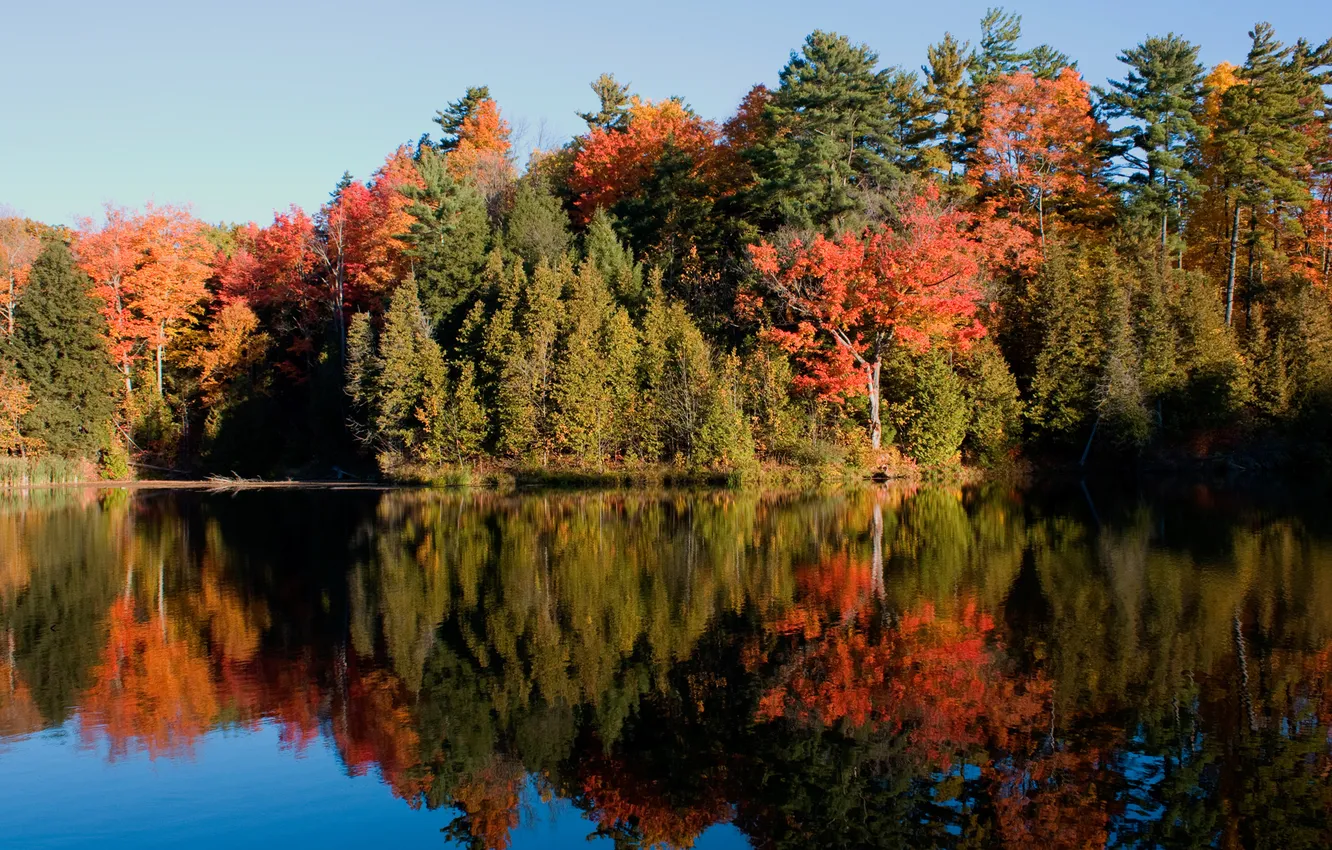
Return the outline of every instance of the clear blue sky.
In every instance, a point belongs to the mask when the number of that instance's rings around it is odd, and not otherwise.
[[[64,223],[99,212],[103,204],[187,203],[207,221],[265,221],[290,203],[316,208],[345,170],[365,178],[395,146],[436,128],[429,119],[469,85],[487,84],[516,128],[526,128],[526,151],[544,123],[547,139],[565,139],[582,128],[574,113],[595,105],[587,82],[608,70],[650,99],[680,94],[705,117],[724,118],[753,83],[773,83],[789,54],[813,28],[837,30],[876,49],[883,63],[919,67],[927,45],[947,31],[974,42],[985,3],[942,0],[891,2],[678,0],[660,3],[499,0],[459,2],[166,2],[69,0],[59,3],[13,2],[0,18],[0,203],[45,222]],[[1093,84],[1122,73],[1114,55],[1149,35],[1175,31],[1202,45],[1204,62],[1243,61],[1249,28],[1260,17],[1273,23],[1283,41],[1303,36],[1320,41],[1332,35],[1332,16],[1319,0],[1269,0],[1263,3],[1150,0],[1095,2],[1031,0],[1007,6],[1023,15],[1025,45],[1047,42],[1073,56]]]

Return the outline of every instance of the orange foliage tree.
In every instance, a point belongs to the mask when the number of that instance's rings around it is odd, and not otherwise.
[[[446,166],[451,176],[459,180],[470,179],[487,198],[492,198],[515,178],[515,172],[512,157],[511,129],[509,123],[502,118],[497,102],[487,96],[475,102],[475,106],[462,120],[457,133],[456,144],[447,156]]]
[[[16,216],[6,215],[0,210],[0,307],[4,312],[6,322],[5,333],[12,335],[14,331],[14,313],[18,298],[26,282],[30,268],[40,250],[40,240],[31,230],[28,222]]]
[[[212,272],[208,262],[211,251],[202,223],[183,210],[172,206],[157,207],[150,204],[141,215],[108,207],[104,226],[94,230],[91,221],[85,221],[76,246],[81,268],[94,280],[93,294],[101,300],[108,324],[110,348],[124,375],[127,394],[132,391],[132,365],[148,348],[154,352],[156,364],[156,387],[159,397],[163,392],[163,365],[165,349],[177,330],[198,313],[209,294],[205,284]]]
[[[737,309],[751,315],[762,311],[765,296],[775,302],[778,325],[768,331],[768,337],[796,354],[803,370],[795,385],[833,402],[853,393],[864,392],[869,396],[871,445],[877,450],[881,443],[880,391],[882,362],[892,346],[900,344],[921,352],[936,344],[964,348],[987,331],[977,318],[982,295],[981,282],[989,248],[977,234],[975,215],[940,204],[936,188],[906,203],[898,228],[870,228],[861,234],[846,232],[830,240],[821,234],[808,244],[797,238],[779,247],[764,241],[749,248],[752,262],[764,285],[763,292],[743,292]]]
[[[634,97],[627,111],[628,119],[622,130],[595,127],[580,140],[569,183],[579,217],[585,224],[598,209],[613,207],[620,200],[638,193],[670,149],[683,155],[690,164],[691,176],[707,184],[715,184],[728,152],[720,146],[721,132],[714,122],[705,121],[674,99],[652,102]]]
[[[1043,79],[1026,70],[1000,78],[985,89],[979,139],[968,176],[994,206],[1018,214],[1035,213],[1041,245],[1044,251],[1047,214],[1055,209],[1098,202],[1105,197],[1097,181],[1099,166],[1096,147],[1108,137],[1107,131],[1092,115],[1088,85],[1077,71],[1067,67],[1054,79]]]

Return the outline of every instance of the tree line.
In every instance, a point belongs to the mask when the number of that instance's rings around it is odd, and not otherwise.
[[[396,476],[493,466],[599,469],[656,466],[715,472],[747,471],[766,464],[838,468],[1004,462],[1017,456],[1208,455],[1258,443],[1324,450],[1332,391],[1332,111],[1332,41],[1280,41],[1269,24],[1256,24],[1243,62],[1203,66],[1198,46],[1177,35],[1153,36],[1119,54],[1123,77],[1093,87],[1054,46],[1024,44],[1019,15],[994,8],[982,18],[976,45],[947,33],[919,70],[883,64],[871,48],[829,31],[812,33],[781,70],[776,87],[754,86],[724,123],[703,118],[679,98],[648,101],[609,74],[595,80],[586,131],[562,146],[532,152],[521,170],[510,127],[486,87],[472,87],[434,117],[439,131],[398,147],[367,181],[345,175],[315,214],[293,207],[264,225],[207,225],[178,207],[115,208],[70,230],[8,216],[0,224],[0,450],[19,457],[89,458],[117,476],[139,466],[266,473],[362,464]]]

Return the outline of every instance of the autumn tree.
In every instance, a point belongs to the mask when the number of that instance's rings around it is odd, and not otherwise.
[[[1105,131],[1091,114],[1088,85],[1076,71],[1067,67],[1054,80],[1042,79],[1026,69],[1000,78],[986,88],[985,107],[980,120],[980,133],[969,178],[999,207],[1020,215],[1034,213],[1042,248],[1045,244],[1047,214],[1059,211],[1066,212],[1095,203],[1100,198],[1097,150]]]
[[[40,250],[40,240],[32,231],[31,223],[0,208],[0,307],[4,312],[6,334],[12,335],[14,331],[14,312],[31,267]]]
[[[197,316],[208,294],[204,284],[212,272],[208,262],[214,253],[199,221],[180,208],[148,206],[142,214],[108,207],[104,225],[94,230],[88,221],[76,246],[80,264],[96,284],[94,291],[103,304],[102,311],[110,331],[111,348],[124,376],[127,395],[133,388],[132,366],[146,348],[154,353],[157,396],[164,395],[164,363],[166,348],[177,331],[188,321]]]
[[[982,245],[970,232],[972,215],[939,205],[937,190],[909,201],[896,228],[868,228],[863,235],[848,231],[831,240],[819,234],[809,245],[798,239],[777,247],[765,241],[751,248],[752,263],[765,284],[761,298],[771,298],[782,324],[769,330],[769,336],[797,354],[805,372],[797,381],[823,399],[835,399],[864,392],[868,395],[871,446],[878,450],[883,432],[880,411],[881,371],[885,357],[897,344],[920,352],[937,345],[965,347],[986,332],[976,317],[980,297]]]

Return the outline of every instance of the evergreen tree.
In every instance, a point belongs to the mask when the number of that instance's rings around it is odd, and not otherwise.
[[[946,34],[942,41],[927,48],[928,63],[921,68],[925,76],[924,96],[926,112],[932,122],[921,157],[925,167],[941,173],[947,178],[952,178],[966,159],[966,132],[973,120],[974,109],[968,88],[967,77],[971,62],[968,42],[958,42],[951,34]]]
[[[461,304],[469,303],[476,290],[486,259],[490,232],[485,200],[471,185],[456,181],[448,172],[442,155],[427,146],[418,151],[416,167],[424,183],[423,189],[405,185],[402,191],[413,202],[406,208],[413,220],[406,238],[415,276],[420,280],[421,299],[430,321],[436,325],[442,322]]]
[[[1107,116],[1128,122],[1115,135],[1121,140],[1120,155],[1130,172],[1128,181],[1130,196],[1138,212],[1159,225],[1160,244],[1163,254],[1168,248],[1168,234],[1177,228],[1190,201],[1199,191],[1200,147],[1206,136],[1206,126],[1200,121],[1205,70],[1198,60],[1199,47],[1172,33],[1164,37],[1152,37],[1117,57],[1130,68],[1125,80],[1111,80],[1111,90],[1101,98]]]
[[[624,457],[636,455],[634,423],[642,406],[638,377],[639,357],[639,335],[627,310],[620,306],[610,314],[600,330],[600,356],[611,421],[607,429],[607,453]]]
[[[573,291],[564,304],[565,323],[554,368],[553,397],[555,412],[553,427],[558,443],[580,462],[598,465],[604,460],[603,447],[609,435],[612,416],[609,390],[599,344],[600,330],[609,305],[609,297],[599,273],[591,263],[585,261],[573,285]]]
[[[1104,359],[1104,338],[1099,316],[1086,305],[1104,303],[1104,290],[1119,285],[1115,260],[1107,251],[1092,251],[1076,246],[1052,245],[1046,264],[1037,281],[1036,329],[1040,343],[1029,390],[1028,418],[1038,434],[1048,439],[1076,441],[1083,428],[1091,425],[1089,416],[1096,408],[1096,386]]]
[[[865,45],[855,45],[839,34],[816,31],[807,38],[801,52],[793,54],[780,75],[780,85],[767,105],[767,114],[776,132],[754,153],[761,199],[770,217],[800,227],[824,228],[859,208],[858,192],[887,188],[898,180],[901,150],[886,119],[890,111],[886,72],[877,71],[878,56]]]
[[[431,336],[419,299],[415,282],[411,277],[394,290],[385,319],[377,356],[378,368],[375,415],[373,421],[374,444],[390,456],[411,457],[421,450],[424,432],[420,411],[426,406],[437,409],[432,403],[442,395],[444,378],[442,360],[438,345]],[[428,396],[432,401],[430,406],[423,402]]]
[[[618,238],[610,215],[604,209],[598,209],[591,219],[584,240],[584,255],[598,270],[618,302],[632,310],[642,309],[645,297],[643,265],[634,260],[632,252]]]
[[[369,421],[376,413],[378,401],[377,397],[379,370],[376,334],[370,314],[361,312],[352,316],[347,333],[347,360],[345,370],[345,388],[351,402],[352,415],[349,421],[354,436],[363,443],[372,442],[373,429]]]
[[[446,109],[437,112],[433,121],[441,127],[441,139],[435,149],[447,154],[458,146],[460,132],[467,119],[474,115],[480,103],[490,99],[489,89],[485,86],[467,88],[463,97],[456,101],[449,103]]]
[[[1313,51],[1285,46],[1276,39],[1272,25],[1259,22],[1251,33],[1251,48],[1239,75],[1241,84],[1229,87],[1221,97],[1219,123],[1216,132],[1220,162],[1227,186],[1227,201],[1231,208],[1225,294],[1226,324],[1232,323],[1243,207],[1249,207],[1250,237],[1256,237],[1256,223],[1267,216],[1269,208],[1283,204],[1301,205],[1309,201],[1308,185],[1300,178],[1300,169],[1307,164],[1309,140],[1303,129],[1314,121],[1321,96],[1310,97],[1323,79],[1321,68],[1332,59],[1332,46]],[[1250,280],[1253,276],[1253,242],[1250,238]]]
[[[711,385],[706,412],[699,430],[697,452],[692,460],[697,466],[742,472],[755,464],[755,454],[753,436],[743,411],[740,364],[739,358],[733,353],[722,358]]]
[[[1103,295],[1108,326],[1104,333],[1104,357],[1096,388],[1096,411],[1101,430],[1122,448],[1135,449],[1146,445],[1152,433],[1152,419],[1147,408],[1140,379],[1141,366],[1130,315],[1130,300],[1128,292],[1115,287]]]
[[[577,113],[588,125],[589,129],[617,130],[622,129],[628,119],[628,108],[630,97],[628,85],[618,83],[611,73],[601,75],[589,85],[600,101],[598,112]]]
[[[1020,443],[1023,409],[1016,381],[995,342],[987,336],[957,360],[956,366],[969,412],[963,448],[968,458],[989,465],[1003,462]]]
[[[965,438],[970,417],[964,385],[952,368],[946,355],[937,348],[911,360],[902,377],[906,378],[906,399],[894,405],[892,417],[898,430],[898,440],[905,452],[919,463],[930,466],[946,463],[955,457]]]
[[[558,263],[570,248],[571,242],[568,217],[560,201],[547,188],[543,182],[529,178],[521,181],[514,196],[513,204],[505,219],[504,234],[506,246],[533,269],[542,260],[552,264]]]
[[[29,273],[26,287],[15,309],[14,332],[3,340],[3,357],[13,363],[12,374],[29,386],[31,409],[21,418],[23,436],[42,441],[48,452],[65,457],[94,459],[113,448],[116,382],[106,347],[106,324],[90,291],[90,281],[76,266],[68,245],[56,238],[47,238]]]

